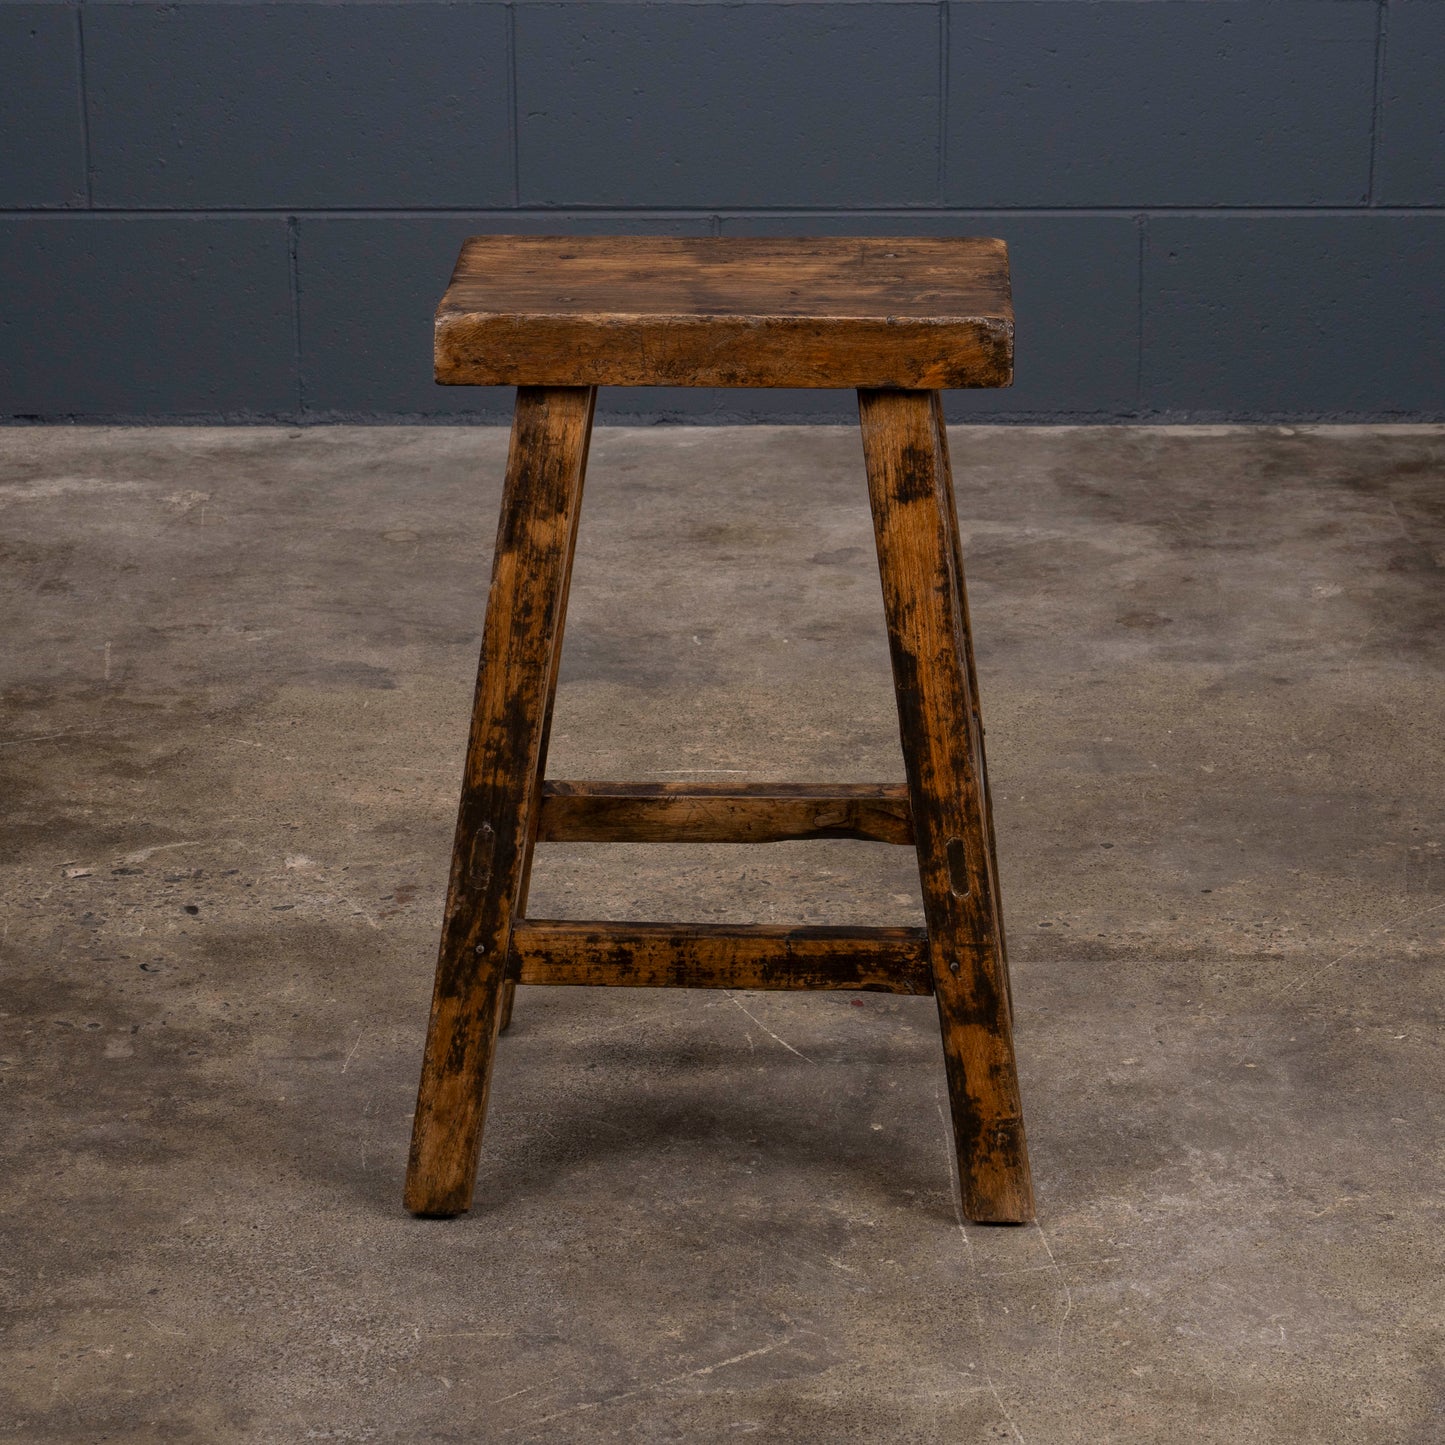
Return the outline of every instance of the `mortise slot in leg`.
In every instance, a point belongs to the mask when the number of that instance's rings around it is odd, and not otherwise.
[[[968,896],[970,889],[967,867],[967,851],[963,840],[956,836],[948,839],[945,849],[951,890],[956,898],[962,899]]]

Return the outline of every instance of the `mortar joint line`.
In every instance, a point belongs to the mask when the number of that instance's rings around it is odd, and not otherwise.
[[[77,5],[75,10],[76,44],[83,167],[84,171],[85,203],[87,210],[94,207],[94,185],[89,115],[88,81],[85,42],[85,11],[83,5]]]
[[[1145,272],[1149,250],[1149,213],[1141,212],[1136,218],[1137,246],[1136,341],[1135,412],[1136,418],[1145,411],[1143,380],[1144,375],[1145,293]]]
[[[519,139],[520,121],[518,98],[516,24],[516,5],[510,3],[505,6],[506,19],[508,115],[510,162],[511,205],[514,210],[520,206],[520,143]]]
[[[1384,94],[1384,76],[1388,30],[1388,0],[1378,0],[1376,14],[1375,57],[1373,81],[1371,126],[1366,198],[1365,205],[1371,209],[1378,206],[1377,185],[1378,162],[1383,126]]]
[[[286,217],[287,229],[288,273],[292,319],[293,345],[293,357],[296,375],[296,417],[298,425],[305,420],[306,404],[304,387],[300,297],[299,262],[299,218],[293,214]]]
[[[950,61],[949,52],[950,37],[948,0],[939,0],[939,21],[938,104],[937,108],[938,124],[937,147],[936,200],[938,207],[944,206],[947,193],[948,83]]]
[[[0,214],[9,217],[65,217],[78,220],[173,219],[324,218],[396,220],[436,217],[470,219],[558,216],[564,218],[615,216],[639,216],[656,220],[767,219],[867,216],[902,220],[916,218],[953,220],[983,215],[1029,219],[1139,219],[1141,215],[1222,221],[1246,219],[1335,219],[1361,217],[1445,217],[1445,203],[1426,202],[1368,205],[1361,203],[1352,205],[1264,206],[1150,205],[1146,213],[1127,205],[1063,207],[1005,205],[800,207],[766,206],[725,208],[607,205],[431,205],[295,207],[283,206],[150,206],[100,203],[88,211],[51,206],[0,205]]]

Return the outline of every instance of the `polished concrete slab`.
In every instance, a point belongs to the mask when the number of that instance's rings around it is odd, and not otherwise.
[[[1445,828],[1441,775],[1445,429],[957,429],[953,439],[989,740],[1039,1225],[1013,1229],[964,1227],[954,1212],[939,1043],[927,998],[524,989],[499,1057],[474,1213],[453,1223],[413,1221],[399,1200],[506,437],[496,429],[22,430],[0,433],[2,966],[0,1439],[23,1441],[622,1441],[1433,1442],[1445,1440],[1445,1172],[1440,1121]],[[890,780],[901,776],[859,446],[851,428],[605,429],[596,438],[553,745],[553,776]],[[917,885],[906,851],[844,842],[748,849],[550,847],[538,862],[536,916],[913,922]]]

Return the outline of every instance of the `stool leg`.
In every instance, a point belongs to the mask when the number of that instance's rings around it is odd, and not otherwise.
[[[1006,930],[999,900],[996,838],[986,760],[985,730],[982,721],[968,604],[961,542],[941,392],[932,392],[934,422],[939,444],[959,610],[962,626],[975,748],[978,756],[978,776],[983,798],[989,860],[992,873],[1000,956],[1012,1013],[1012,996],[1009,978]]]
[[[547,760],[570,588],[572,554],[569,550],[566,569],[561,582],[562,594],[558,608],[556,636],[547,686],[544,716],[534,771],[536,787],[540,789],[545,779]],[[537,810],[533,808],[530,815],[525,850],[513,917],[525,918],[529,893],[536,838]],[[515,977],[506,976],[501,986],[498,1033],[506,1032],[511,1022],[517,987]],[[585,472],[585,453],[581,463]]]
[[[964,1214],[977,1222],[1024,1222],[1033,1218],[1034,1206],[1017,1079],[981,751],[981,732],[976,725],[967,622],[947,459],[935,394],[923,391],[869,390],[859,392],[862,431],[929,940],[930,959],[942,1032]]]
[[[456,1215],[471,1204],[512,929],[535,829],[543,747],[555,678],[595,397],[595,388],[520,388],[517,398],[436,978],[406,1181],[405,1206],[419,1215]]]

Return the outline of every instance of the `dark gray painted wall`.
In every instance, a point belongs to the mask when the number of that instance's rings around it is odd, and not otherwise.
[[[478,231],[642,231],[684,234],[991,233],[1012,245],[1019,326],[1016,388],[951,398],[954,414],[1005,419],[1445,417],[1445,0],[808,0],[790,4],[588,0],[571,3],[82,3],[0,4],[0,414],[19,419],[368,419],[503,416],[506,395],[430,384],[430,314],[462,237]],[[614,414],[847,417],[848,401],[828,393],[611,392]]]

